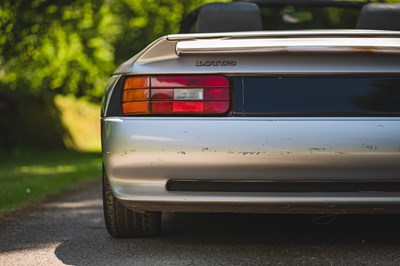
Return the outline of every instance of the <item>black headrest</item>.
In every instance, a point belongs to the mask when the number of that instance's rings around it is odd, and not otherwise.
[[[247,31],[253,31],[262,30],[261,16],[259,7],[253,3],[248,3],[237,2],[233,3],[211,3],[203,5],[199,10],[196,26],[196,32],[204,33],[209,32],[224,32]]]
[[[366,29],[389,30],[400,30],[400,4],[392,4],[374,3],[370,3],[365,5],[362,9],[358,18],[357,25],[357,29]]]

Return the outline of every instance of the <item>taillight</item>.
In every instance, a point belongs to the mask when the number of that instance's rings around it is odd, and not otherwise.
[[[137,76],[127,77],[124,82],[122,97],[122,111],[123,115],[136,115],[157,114],[161,115],[176,114],[223,114],[229,111],[230,107],[230,91],[229,80],[224,76],[209,75],[205,76],[186,75],[188,76]]]

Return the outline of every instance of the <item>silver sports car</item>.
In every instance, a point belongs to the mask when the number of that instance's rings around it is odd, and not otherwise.
[[[208,4],[196,11],[195,22],[188,28],[192,33],[170,35],[160,38],[120,66],[110,79],[105,92],[102,111],[103,189],[105,218],[108,231],[115,237],[149,236],[160,232],[162,212],[237,212],[260,213],[400,213],[400,30],[400,5],[367,4],[362,7],[356,27],[346,30],[305,30],[265,31],[259,5],[246,2],[227,3]],[[291,23],[297,19],[310,19],[291,11],[282,15],[282,19]],[[386,27],[381,18],[389,21]]]

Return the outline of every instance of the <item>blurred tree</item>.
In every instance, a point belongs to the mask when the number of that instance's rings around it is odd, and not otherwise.
[[[176,33],[179,28],[179,22],[184,14],[196,7],[211,0],[180,1],[176,0],[125,0],[121,1],[113,0],[62,1],[48,0],[3,0],[0,5],[0,89],[25,90],[40,93],[50,91],[62,94],[72,93],[78,96],[86,96],[93,100],[98,100],[101,96],[106,80],[119,64],[132,56],[160,36],[171,33]]]

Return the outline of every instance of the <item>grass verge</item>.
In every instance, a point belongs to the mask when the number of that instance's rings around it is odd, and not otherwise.
[[[65,151],[44,152],[40,151],[8,156],[0,155],[0,218],[6,215],[38,202],[42,201],[51,195],[56,194],[77,184],[100,178],[101,174],[101,156],[99,152],[87,152]]]

